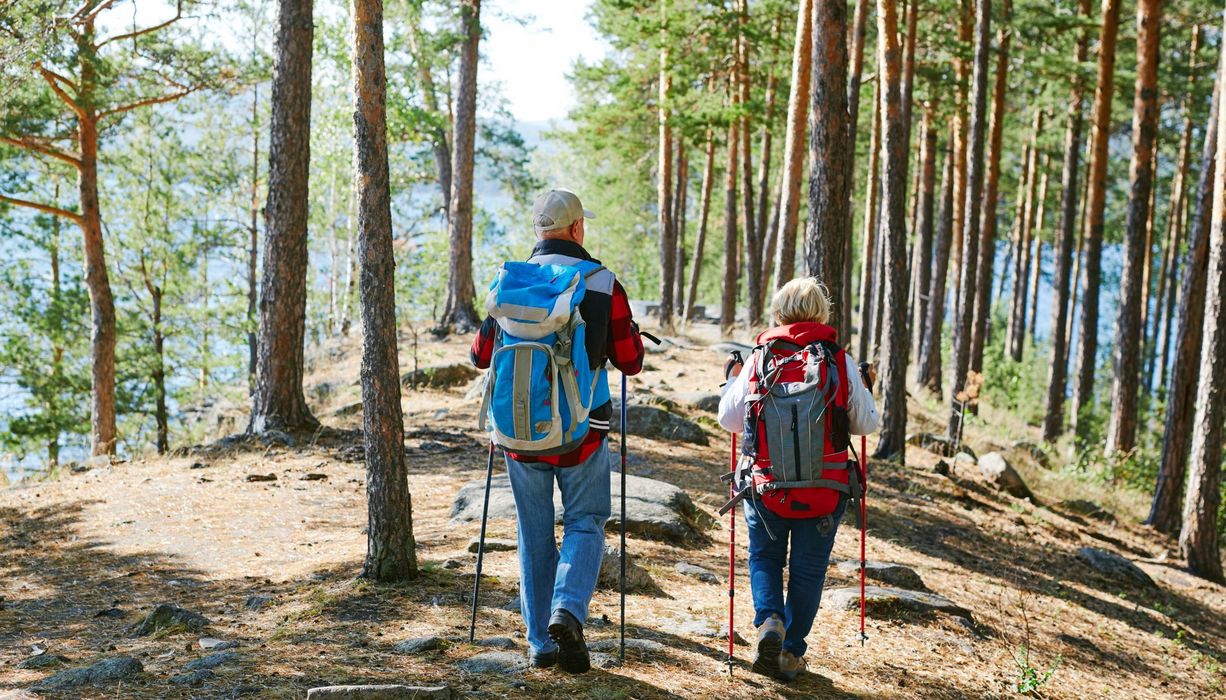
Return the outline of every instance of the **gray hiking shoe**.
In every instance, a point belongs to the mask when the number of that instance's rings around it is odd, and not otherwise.
[[[783,620],[776,615],[773,615],[758,627],[758,636],[756,652],[752,666],[752,670],[757,673],[773,677],[778,677],[780,670],[780,656],[785,629]]]
[[[792,681],[803,671],[807,669],[807,663],[803,657],[798,657],[788,651],[782,651],[778,657],[779,679],[786,681]]]

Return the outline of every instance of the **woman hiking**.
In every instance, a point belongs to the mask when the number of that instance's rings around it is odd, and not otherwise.
[[[827,289],[812,277],[791,280],[774,295],[770,309],[775,326],[761,333],[745,367],[735,354],[724,369],[729,380],[720,399],[719,422],[729,432],[743,433],[742,450],[733,478],[736,502],[741,500],[749,535],[749,568],[758,637],[753,671],[790,682],[805,668],[806,637],[815,618],[837,529],[848,503],[863,496],[859,468],[851,451],[850,434],[868,434],[878,429],[879,419],[870,389],[876,374],[870,365],[857,366],[837,343],[836,330],[827,324],[832,306]],[[789,566],[788,589],[785,596],[783,580],[784,565]]]

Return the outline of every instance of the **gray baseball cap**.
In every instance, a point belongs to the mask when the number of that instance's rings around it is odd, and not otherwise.
[[[573,192],[563,189],[551,189],[536,198],[533,208],[533,219],[534,227],[537,232],[543,232],[567,228],[580,218],[595,219],[595,214],[589,210],[584,209],[580,200]]]

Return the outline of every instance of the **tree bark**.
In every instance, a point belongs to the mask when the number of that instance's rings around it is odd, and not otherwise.
[[[836,306],[838,336],[846,343],[850,342],[852,329],[853,289],[852,279],[853,243],[854,237],[852,229],[854,218],[850,209],[855,189],[856,153],[863,58],[866,33],[868,6],[867,0],[856,0],[846,87],[847,97],[846,193],[849,207],[845,216],[845,232],[843,237],[842,270],[837,272],[840,276],[840,292],[831,296]],[[819,57],[817,38],[814,38],[813,60],[826,59],[824,53]],[[814,37],[823,31],[821,25],[814,23]],[[814,6],[814,18],[818,17],[819,7]],[[846,17],[844,13],[842,26],[846,26]]]
[[[1188,487],[1183,508],[1183,523],[1179,539],[1180,549],[1190,572],[1211,581],[1225,582],[1219,548],[1218,520],[1221,496],[1220,490],[1223,420],[1226,415],[1226,349],[1226,166],[1226,137],[1226,111],[1218,107],[1216,159],[1212,193],[1212,216],[1209,228],[1207,275],[1203,317],[1195,321],[1204,323],[1204,343],[1200,355],[1195,407],[1187,472]]]
[[[750,38],[748,31],[748,0],[735,0],[738,9],[737,82],[739,92],[740,152],[741,179],[744,219],[744,257],[746,284],[747,327],[753,329],[761,318],[762,281],[757,272],[761,266],[762,254],[762,232],[758,230],[755,206],[752,149],[752,126],[750,117],[751,81],[749,69]]]
[[[417,570],[412,522],[412,507],[405,465],[395,306],[395,261],[393,252],[386,128],[386,79],[384,61],[382,0],[353,0],[353,77],[354,163],[358,205],[361,310],[363,326],[361,377],[365,455],[367,469],[368,539],[362,576],[379,581],[401,581],[415,577]]]
[[[1129,454],[1135,448],[1143,327],[1143,311],[1145,275],[1147,226],[1149,220],[1158,111],[1157,96],[1158,49],[1161,18],[1161,0],[1139,0],[1137,6],[1137,59],[1132,136],[1133,149],[1127,222],[1125,231],[1120,306],[1114,345],[1114,372],[1111,391],[1112,408],[1107,432],[1106,455]]]
[[[154,386],[155,404],[156,448],[157,454],[164,455],[169,450],[168,441],[168,414],[165,375],[164,335],[162,325],[162,307],[163,291],[161,286],[150,286],[152,306],[151,318],[154,359],[154,365],[151,378]]]
[[[715,147],[715,135],[713,129],[708,136],[705,151],[705,162],[703,174],[701,199],[699,217],[699,226],[693,252],[688,298],[685,307],[685,321],[690,322],[693,318],[693,311],[695,306],[698,287],[702,266],[704,249],[707,232],[714,175]]]
[[[907,411],[906,398],[906,372],[910,337],[907,331],[907,299],[908,277],[906,241],[906,201],[907,175],[906,128],[900,95],[902,58],[897,36],[897,13],[895,0],[878,0],[878,64],[883,73],[878,108],[881,113],[884,136],[884,175],[882,185],[882,244],[879,248],[884,270],[883,327],[880,336],[880,367],[882,406],[882,428],[874,457],[904,461]]]
[[[968,84],[970,67],[959,51],[953,62],[956,82],[954,120],[955,137],[953,151],[955,160],[954,187],[953,232],[950,269],[952,277],[952,309],[956,315],[960,307],[961,277],[963,266],[963,235],[967,171],[967,129],[969,102],[969,89]],[[973,3],[978,0],[959,0],[959,43],[968,47],[973,47],[974,16]]]
[[[1032,225],[1032,237],[1035,247],[1032,259],[1031,297],[1029,307],[1029,315],[1028,332],[1033,346],[1037,348],[1038,344],[1037,331],[1037,323],[1039,291],[1041,281],[1043,244],[1042,235],[1045,218],[1045,208],[1047,197],[1049,178],[1047,153],[1042,153],[1039,165],[1040,180],[1035,215]]]
[[[758,252],[756,256],[757,267],[752,270],[752,275],[757,278],[756,287],[757,295],[755,304],[758,310],[757,320],[762,317],[769,286],[770,255],[775,249],[773,237],[768,219],[770,208],[770,175],[772,132],[776,96],[777,78],[772,69],[768,73],[765,107],[765,116],[760,144],[757,201],[755,211],[757,218],[755,226],[758,242]],[[779,32],[778,22],[776,22],[773,38],[777,44]]]
[[[686,213],[688,194],[689,164],[687,148],[684,139],[678,139],[677,148],[677,169],[675,194],[673,198],[674,212],[672,217],[674,232],[673,236],[675,244],[673,298],[674,314],[678,317],[684,317],[685,281],[685,239],[687,219]]]
[[[970,364],[970,357],[976,272],[979,237],[979,217],[972,214],[982,195],[984,175],[983,171],[988,59],[989,50],[990,0],[976,0],[974,63],[968,133],[968,153],[965,196],[963,206],[965,216],[962,229],[962,271],[959,277],[959,291],[956,309],[953,350],[954,358],[954,374],[950,397],[954,403],[949,422],[949,436],[954,439],[960,439],[962,430],[961,408],[958,404],[958,397],[964,386]]]
[[[1073,417],[1074,430],[1078,439],[1083,441],[1087,436],[1087,422],[1085,413],[1092,406],[1098,344],[1097,337],[1101,252],[1109,155],[1108,146],[1111,127],[1111,99],[1113,95],[1115,52],[1119,15],[1119,0],[1103,0],[1098,62],[1099,68],[1098,85],[1096,89],[1093,122],[1093,147],[1089,173],[1090,187],[1088,206],[1088,216],[1082,264],[1084,282],[1078,353],[1078,375],[1074,394]]]
[[[448,224],[450,245],[448,290],[440,325],[464,332],[475,329],[479,323],[474,305],[475,291],[473,276],[473,176],[476,120],[478,53],[481,31],[480,18],[481,0],[461,0],[459,10],[460,18],[459,73],[456,85],[457,100],[453,133],[451,206]]]
[[[1022,360],[1024,352],[1026,320],[1029,297],[1031,268],[1031,239],[1037,196],[1037,187],[1040,180],[1038,135],[1042,132],[1046,113],[1040,109],[1036,113],[1028,151],[1028,161],[1026,165],[1026,192],[1020,212],[1021,216],[1016,240],[1014,264],[1014,283],[1009,324],[1007,332],[1007,346],[1011,357],[1016,363]]]
[[[255,392],[249,432],[314,430],[319,424],[307,406],[303,392],[306,279],[309,264],[307,239],[312,45],[313,35],[312,0],[283,0],[279,3],[272,99],[269,156],[269,182],[265,216],[266,239],[263,251]]]
[[[661,3],[661,45],[659,59],[657,116],[658,121],[657,198],[657,217],[659,236],[660,283],[659,294],[659,319],[662,330],[667,333],[674,333],[673,312],[673,300],[675,280],[676,254],[672,216],[672,190],[673,184],[672,161],[673,153],[671,125],[669,121],[669,94],[671,90],[671,78],[667,37],[664,27],[666,3]]]
[[[721,300],[721,313],[720,317],[721,331],[725,336],[730,335],[736,322],[736,307],[739,283],[738,240],[737,218],[738,212],[737,183],[738,129],[736,119],[729,124],[725,181],[724,242],[724,275]]]
[[[1194,211],[1189,229],[1189,241],[1183,264],[1184,272],[1180,293],[1179,320],[1174,349],[1160,461],[1154,496],[1146,523],[1163,533],[1174,534],[1181,528],[1181,506],[1198,390],[1198,374],[1205,322],[1204,313],[1208,281],[1210,227],[1216,220],[1213,213],[1219,200],[1214,197],[1219,148],[1222,79],[1226,69],[1226,52],[1223,52],[1218,65],[1210,117],[1206,128]]]
[[[258,315],[259,217],[259,137],[261,131],[258,116],[258,82],[253,89],[252,116],[252,166],[248,233],[247,268],[247,306],[246,311],[248,358],[248,393],[253,395],[255,391],[258,344]]]
[[[984,350],[991,313],[991,291],[993,283],[1001,153],[1008,81],[1009,54],[1011,39],[1012,1],[1004,0],[1002,24],[997,30],[996,66],[994,79],[989,134],[986,188],[982,202],[978,267],[969,365],[972,370],[982,373]]]
[[[803,176],[805,149],[804,145],[807,127],[812,58],[812,0],[801,0],[798,4],[796,28],[789,96],[786,133],[784,142],[781,203],[781,221],[777,237],[778,242],[774,269],[775,289],[780,288],[793,278],[796,252],[796,233],[799,219],[800,187]]]
[[[923,341],[925,324],[928,318],[929,295],[932,278],[934,223],[934,194],[936,163],[936,154],[938,137],[933,120],[936,105],[934,100],[930,100],[925,107],[921,124],[922,145],[919,171],[921,180],[918,209],[915,262],[912,269],[915,297],[912,309],[911,345],[915,364],[919,367],[920,351]]]
[[[944,322],[948,274],[952,239],[952,220],[956,161],[950,146],[954,139],[953,128],[944,151],[945,163],[943,170],[941,190],[941,205],[938,213],[934,247],[934,266],[928,293],[927,318],[923,328],[923,338],[918,361],[917,382],[924,386],[937,395],[941,395],[943,384],[941,373],[941,350],[942,327]]]
[[[853,148],[849,140],[849,120],[847,102],[847,6],[842,0],[815,0],[813,20],[811,114],[809,204],[809,216],[805,249],[807,273],[825,283],[833,300],[845,299],[844,256],[850,231],[850,166]],[[849,310],[836,302],[829,323],[836,328],[843,329]]]
[[[876,278],[877,266],[876,242],[878,227],[877,219],[880,185],[881,119],[879,106],[880,98],[880,74],[874,82],[873,97],[874,110],[871,121],[868,172],[864,198],[865,210],[862,244],[861,269],[858,300],[860,315],[858,334],[858,353],[860,357],[868,357],[873,345],[873,331],[876,319],[874,303],[878,282]]]

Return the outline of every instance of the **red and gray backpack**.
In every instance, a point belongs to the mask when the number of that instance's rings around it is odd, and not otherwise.
[[[852,460],[847,407],[849,391],[845,353],[837,343],[834,328],[820,324],[804,323],[772,329],[760,336],[744,371],[750,371],[741,455],[735,472],[724,477],[734,483],[736,494],[720,512],[725,513],[739,501],[747,498],[785,519],[819,518],[823,532],[834,526],[833,516],[844,497],[857,502],[863,493],[858,464]]]

